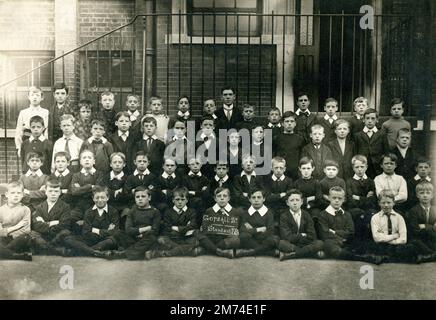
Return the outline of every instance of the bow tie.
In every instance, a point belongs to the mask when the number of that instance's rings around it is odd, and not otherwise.
[[[102,144],[102,140],[98,139],[99,140],[95,139],[92,141],[92,144]]]
[[[310,113],[309,115],[309,111],[305,110],[307,111],[301,111],[300,113],[306,116],[307,117],[309,117]]]
[[[204,137],[203,140],[205,142],[209,140],[209,137]]]
[[[339,215],[344,213],[345,212],[341,209],[335,211],[335,215]]]

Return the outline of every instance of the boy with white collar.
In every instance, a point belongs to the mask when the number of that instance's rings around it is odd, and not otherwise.
[[[59,181],[61,188],[61,196],[62,200],[70,204],[71,204],[71,196],[69,193],[69,191],[73,175],[73,174],[68,168],[71,159],[70,154],[64,151],[56,153],[53,157],[54,160],[55,170],[52,175]]]
[[[272,130],[272,133],[273,137],[274,137],[281,133],[283,130],[281,122],[282,119],[280,109],[276,107],[271,107],[271,108],[268,113],[268,117],[264,128],[268,128]]]
[[[256,189],[251,192],[249,199],[251,206],[242,212],[240,232],[240,245],[241,249],[236,249],[236,257],[264,255],[275,255],[275,250],[278,244],[278,237],[274,236],[274,212],[264,205],[266,193],[261,189]]]
[[[431,161],[428,159],[423,157],[419,157],[416,162],[415,171],[417,174],[411,179],[407,180],[408,188],[408,199],[407,204],[410,209],[412,207],[419,202],[416,196],[416,186],[421,182],[433,182],[430,176],[431,172]]]
[[[139,134],[141,130],[140,126],[141,118],[141,114],[139,110],[138,109],[140,106],[140,98],[138,95],[134,94],[128,94],[126,98],[126,102],[125,103],[126,107],[126,111],[125,111],[129,119],[129,121],[131,125],[131,130],[135,135]],[[119,118],[117,114],[116,118],[117,122]],[[118,129],[120,130],[119,126],[117,125]]]
[[[86,140],[82,145],[80,151],[87,150],[91,150],[95,157],[95,169],[102,172],[104,174],[110,171],[110,162],[109,157],[114,151],[112,144],[104,137],[105,133],[105,122],[99,119],[94,119],[91,123],[91,137]]]
[[[33,211],[35,206],[42,202],[45,198],[45,184],[48,178],[41,170],[42,165],[44,160],[42,154],[35,152],[28,152],[26,162],[29,169],[25,174],[22,174],[19,180],[24,186],[24,196],[22,200],[22,203],[27,206]]]
[[[124,193],[124,186],[127,180],[127,176],[123,171],[126,164],[126,158],[124,154],[120,152],[115,152],[110,155],[110,166],[112,170],[104,175],[103,181],[109,192],[109,204],[115,208],[120,212],[125,208],[126,201],[126,197]],[[124,226],[124,224],[120,222],[120,226]]]
[[[240,245],[239,232],[241,217],[241,211],[233,207],[229,204],[230,198],[230,190],[226,188],[217,188],[214,193],[215,205],[206,210],[200,229],[199,238],[200,245],[209,253],[224,257],[230,258],[230,259],[234,257],[234,249],[238,249]]]
[[[222,88],[221,93],[223,103],[222,108],[219,108],[215,113],[217,117],[216,126],[217,132],[219,132],[219,129],[226,129],[228,130],[232,128],[236,128],[236,124],[244,120],[240,110],[234,103],[236,100],[236,93],[234,89],[230,86],[226,86]]]
[[[104,258],[109,258],[111,254],[110,250],[116,249],[118,247],[119,219],[119,214],[117,210],[107,204],[109,197],[109,193],[107,188],[102,186],[95,186],[92,190],[94,205],[87,209],[84,215],[83,232],[81,236],[66,236],[65,241],[66,245],[72,249],[74,255]]]
[[[403,176],[406,181],[412,180],[415,175],[415,170],[417,157],[416,154],[411,146],[412,136],[412,132],[408,129],[404,128],[398,130],[397,137],[397,146],[391,151],[398,157],[397,163],[396,174]]]
[[[357,255],[351,252],[354,238],[354,224],[350,213],[341,208],[345,198],[345,192],[342,188],[337,186],[330,189],[329,195],[330,201],[330,205],[325,210],[321,212],[318,219],[320,239],[324,241],[324,250],[327,257],[337,258],[347,260],[365,261],[370,263],[381,264],[381,258],[368,255]]]
[[[311,113],[309,109],[310,105],[310,100],[307,93],[302,92],[297,94],[297,104],[298,108],[295,113],[296,117],[296,126],[294,132],[299,135],[303,138],[305,143],[308,144],[310,141],[310,136],[311,128],[316,122],[316,113]]]
[[[64,83],[57,83],[52,87],[53,96],[55,101],[53,106],[50,110],[49,115],[50,126],[48,128],[50,138],[54,141],[62,137],[62,132],[60,129],[60,117],[65,114],[70,114],[76,116],[74,109],[69,100],[69,90],[68,86]]]
[[[23,172],[24,174],[29,168],[26,162],[26,157],[29,152],[38,152],[43,155],[45,160],[43,165],[41,169],[43,173],[48,175],[51,173],[50,168],[50,164],[49,160],[52,156],[53,143],[44,136],[43,133],[45,129],[44,122],[43,118],[40,115],[34,116],[30,119],[30,127],[31,135],[28,139],[24,140],[21,146],[21,160]]]
[[[262,178],[257,176],[255,171],[256,163],[256,157],[246,154],[242,159],[242,167],[243,169],[240,175],[235,176],[233,180],[234,187],[235,201],[234,203],[243,208],[248,209],[251,205],[249,201],[249,194],[255,189],[263,189]]]
[[[133,158],[133,148],[136,142],[136,140],[140,139],[140,133],[139,124],[137,131],[133,130],[131,126],[132,124],[129,114],[125,111],[121,111],[123,112],[118,112],[115,118],[116,119],[115,124],[118,129],[115,133],[110,136],[109,140],[111,141],[115,153],[116,152],[120,152],[124,154],[126,158],[125,164],[126,164],[123,170],[125,174],[130,175],[134,171]]]
[[[20,111],[17,121],[17,125],[15,133],[15,144],[17,151],[19,157],[21,153],[21,145],[23,141],[29,138],[31,134],[30,127],[30,120],[32,117],[37,115],[42,117],[45,125],[46,123],[47,127],[49,123],[49,111],[41,107],[40,104],[44,99],[43,93],[42,89],[38,87],[33,86],[29,88],[28,99],[30,103],[29,107],[24,109]],[[45,137],[48,138],[48,134],[47,129],[44,133]]]
[[[182,176],[179,175],[177,171],[177,166],[176,161],[172,158],[165,158],[162,167],[163,171],[161,175],[157,179],[157,187],[160,191],[159,198],[157,207],[162,213],[171,205],[172,201],[171,195],[171,191],[174,187],[182,184]]]
[[[190,100],[188,96],[182,96],[178,99],[177,103],[177,107],[178,111],[174,117],[170,118],[168,125],[168,129],[169,129],[173,128],[176,121],[181,121],[186,124],[187,122],[192,120],[192,116],[190,112]]]
[[[332,140],[336,138],[335,131],[335,121],[339,119],[336,113],[338,110],[338,102],[336,99],[332,98],[328,98],[325,100],[324,109],[325,113],[326,113],[322,118],[318,119],[318,123],[322,126],[324,127],[325,139],[324,143],[327,143]]]
[[[197,156],[200,156],[203,164],[203,172],[208,179],[212,179],[214,175],[214,167],[212,163],[218,158],[218,141],[216,136],[214,132],[215,128],[215,122],[211,116],[206,116],[201,119],[200,126],[201,130],[197,133],[196,138],[196,145],[195,147]]]
[[[364,97],[361,96],[356,98],[353,103],[354,109],[354,115],[348,120],[350,124],[351,128],[350,127],[351,137],[354,141],[354,136],[356,133],[361,131],[365,125],[364,122],[364,114],[366,110],[367,108],[368,110],[368,100]]]
[[[280,251],[280,261],[317,255],[318,258],[324,258],[323,246],[323,242],[317,239],[313,221],[311,215],[305,211],[301,210],[301,207],[303,203],[303,195],[298,189],[291,189],[287,195],[286,203],[288,208],[282,211],[280,217],[280,241],[278,246]]]
[[[211,181],[210,190],[212,194],[218,187],[228,188],[231,192],[232,194],[233,185],[230,178],[229,173],[230,167],[228,163],[226,162],[218,162],[215,166],[215,175],[213,179]]]

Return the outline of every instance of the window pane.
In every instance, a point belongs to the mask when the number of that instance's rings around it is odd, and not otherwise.
[[[257,0],[236,0],[236,7],[239,8],[257,8]]]
[[[235,8],[235,0],[215,0],[215,7],[218,8]]]
[[[196,8],[213,8],[213,0],[193,0],[193,7]]]
[[[240,35],[248,35],[248,33],[249,31],[251,36],[258,34],[257,33],[256,27],[257,25],[257,17],[252,15],[250,19],[248,16],[241,16],[239,19],[239,29]],[[250,29],[249,26],[249,21],[250,23]]]

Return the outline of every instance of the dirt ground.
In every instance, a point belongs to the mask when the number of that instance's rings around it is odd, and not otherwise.
[[[233,260],[209,256],[193,258],[164,258],[147,261],[109,261],[93,258],[71,258],[36,256],[33,262],[15,261],[0,261],[0,299],[251,299],[436,299],[436,263],[417,265],[397,264],[371,265],[374,271],[374,289],[361,289],[361,268],[365,263],[356,262],[325,260],[297,260],[280,262],[276,259],[267,257],[252,257]],[[61,269],[64,265],[69,270],[68,278],[74,289],[62,289],[60,283],[65,283],[65,275]]]

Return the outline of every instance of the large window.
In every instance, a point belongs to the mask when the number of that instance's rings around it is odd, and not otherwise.
[[[187,0],[187,12],[193,14],[188,16],[188,36],[239,36],[243,37],[252,36],[261,36],[261,28],[262,18],[253,14],[262,14],[262,0]],[[235,13],[239,14],[238,18]]]

